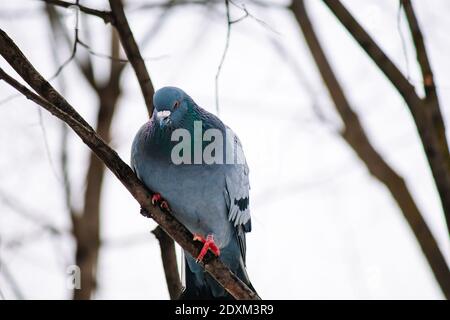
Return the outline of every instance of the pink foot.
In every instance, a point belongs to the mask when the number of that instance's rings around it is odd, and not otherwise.
[[[204,244],[196,260],[197,263],[203,260],[205,254],[207,253],[208,249],[212,251],[216,256],[220,256],[220,251],[219,247],[215,244],[212,234],[208,235],[206,239],[202,237],[202,236],[198,234],[194,234],[193,240],[202,242]]]
[[[159,193],[154,193],[152,196],[151,201],[153,205],[159,204],[159,207],[164,210],[169,211],[170,211],[170,208],[167,202],[168,201],[165,201]]]

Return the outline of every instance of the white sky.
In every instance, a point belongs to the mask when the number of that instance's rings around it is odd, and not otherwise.
[[[293,16],[283,9],[264,9],[247,4],[249,11],[267,24],[269,28],[250,18],[233,25],[229,50],[220,77],[220,116],[241,138],[250,168],[253,230],[248,236],[247,262],[249,275],[259,294],[266,299],[378,299],[441,299],[442,295],[410,229],[386,188],[371,177],[352,151],[334,132],[340,123],[315,68]],[[380,72],[319,0],[309,0],[307,4],[320,39],[352,105],[358,113],[375,147],[405,179],[449,263],[450,245],[441,207],[412,119],[403,101]],[[59,158],[60,122],[44,111],[43,119],[51,156],[49,161],[36,106],[21,97],[0,105],[0,194],[6,194],[16,206],[22,206],[40,221],[48,221],[62,228],[70,226],[64,207],[58,162]],[[156,224],[139,215],[139,206],[117,180],[108,172],[105,180],[102,201],[102,238],[111,242],[101,250],[97,299],[168,299],[157,240],[149,233]],[[201,106],[215,113],[214,78],[225,43],[226,23],[223,6],[211,13],[202,7],[183,7],[173,10],[161,31],[142,51],[144,57],[163,57],[147,60],[147,66],[156,88],[168,85],[180,86]],[[70,292],[66,287],[65,267],[73,262],[73,243],[69,237],[54,237],[42,231],[34,220],[24,219],[0,199],[0,256],[16,279],[26,298],[70,298]],[[406,59],[411,80],[420,86],[420,76],[403,16],[400,24],[407,46],[407,60],[403,52],[397,22],[397,2],[386,0],[342,1],[366,28],[400,69],[406,72]],[[2,4],[0,24],[44,76],[50,77],[58,67],[51,54],[51,36],[45,15],[31,11],[24,17],[4,16],[6,11],[41,7],[37,1],[23,0]],[[450,21],[445,18],[450,6],[446,0],[414,1],[429,51],[447,128],[450,124],[449,35]],[[133,137],[146,118],[146,111],[134,73],[128,65],[121,80],[125,89],[113,122],[112,145],[127,162]],[[65,96],[90,123],[94,124],[97,100],[73,63],[62,72],[67,85]],[[87,149],[76,136],[70,134],[70,174],[73,185],[75,207],[81,207],[88,156]],[[127,11],[134,36],[140,40],[160,14],[159,10]],[[86,40],[96,52],[108,53],[109,29],[98,18],[88,18],[89,28],[93,30],[92,39]],[[109,61],[93,57],[97,77],[103,77]],[[314,100],[330,122],[327,126],[319,121],[312,108]],[[14,296],[4,277],[0,267],[0,287],[7,298]],[[273,38],[280,42],[293,61],[280,56],[273,44]],[[15,92],[0,81],[0,100]],[[81,1],[95,8],[107,8],[107,1]],[[24,239],[24,244],[11,247],[4,245],[14,239]],[[68,48],[58,48],[61,61],[70,55]],[[305,89],[304,80],[312,87],[313,95]],[[2,58],[0,67],[11,70]],[[238,17],[243,13],[233,9],[233,16]],[[133,7],[142,1],[132,0]]]

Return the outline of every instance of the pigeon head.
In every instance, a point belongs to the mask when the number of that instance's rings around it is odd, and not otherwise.
[[[159,122],[161,127],[169,126],[178,127],[182,121],[188,110],[192,100],[184,91],[178,88],[174,87],[163,87],[155,92],[153,99],[155,109],[154,111],[154,115]]]

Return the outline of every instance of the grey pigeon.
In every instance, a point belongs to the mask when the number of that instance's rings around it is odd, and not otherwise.
[[[219,257],[244,283],[253,289],[247,274],[245,265],[246,247],[245,233],[251,231],[251,223],[249,205],[249,171],[239,139],[219,118],[198,106],[189,95],[177,87],[163,87],[154,94],[153,101],[155,109],[150,120],[140,128],[134,139],[131,154],[131,166],[141,181],[150,189],[158,193],[153,196],[152,200],[159,201],[162,207],[169,205],[175,217],[195,235],[194,240],[201,240],[205,244],[200,255],[195,259],[185,252],[185,288],[180,298],[187,299],[231,299],[230,295],[197,263],[209,249]],[[216,144],[216,148],[210,155],[215,162],[204,156],[203,152],[211,151],[211,142],[220,142],[218,136],[223,136],[222,144]],[[182,137],[186,138],[184,146],[189,148],[179,149]]]

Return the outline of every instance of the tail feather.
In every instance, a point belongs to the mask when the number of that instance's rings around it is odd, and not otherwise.
[[[212,300],[216,299],[221,300],[235,300],[211,275],[210,275],[199,265],[195,263],[194,259],[187,253],[185,253],[185,280],[184,289],[180,297],[181,300],[202,300],[207,299]],[[230,268],[238,277],[242,281],[251,289],[255,292],[255,290],[248,277],[242,257],[239,255],[239,261],[235,268]],[[230,267],[230,263],[226,263],[228,259],[225,257],[224,262]]]
[[[186,260],[185,269],[185,284],[184,289],[180,296],[179,300],[212,300],[216,299],[221,300],[231,300],[234,298],[224,290],[217,281],[210,276],[207,272],[203,271],[197,272],[193,272],[190,268],[188,263]]]

